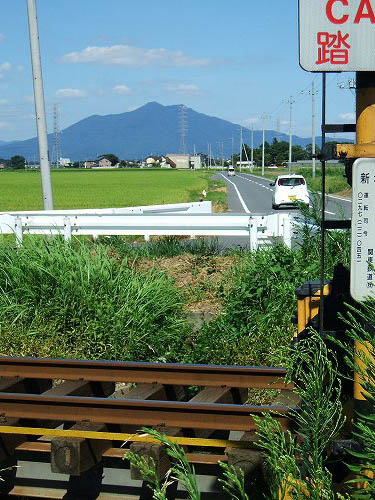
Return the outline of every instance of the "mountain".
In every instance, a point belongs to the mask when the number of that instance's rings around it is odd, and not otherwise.
[[[74,161],[90,159],[95,159],[98,155],[106,153],[114,153],[122,159],[139,159],[151,155],[164,155],[168,153],[177,153],[180,149],[180,131],[183,124],[181,113],[181,105],[164,106],[156,102],[151,102],[133,111],[103,116],[94,115],[84,119],[62,130],[60,139],[62,156],[67,157]],[[230,138],[234,137],[234,151],[239,150],[239,132],[240,126],[225,120],[199,113],[189,108],[185,108],[186,138],[187,151],[207,152],[207,144],[211,143],[212,155],[220,156],[223,142],[223,154],[227,157],[232,153],[232,142]],[[14,155],[21,155],[30,161],[38,157],[38,147],[36,137],[32,139],[3,144],[0,143],[0,157],[9,158]],[[273,138],[289,141],[289,137],[285,134],[278,133],[272,130],[267,130],[265,135],[268,142],[272,142]],[[303,138],[293,135],[293,144],[305,146],[311,142],[311,138]],[[262,131],[254,130],[254,147],[260,146],[262,140]],[[243,129],[245,143],[250,144],[250,131]],[[53,147],[53,133],[48,135],[50,155]],[[317,144],[321,143],[318,137]]]

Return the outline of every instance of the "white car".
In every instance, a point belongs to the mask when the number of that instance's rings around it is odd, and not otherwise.
[[[235,174],[235,170],[233,166],[229,166],[228,169],[228,176],[234,176]]]
[[[284,175],[278,176],[274,182],[269,184],[275,187],[272,202],[272,209],[278,209],[282,205],[294,205],[297,200],[309,206],[309,195],[305,178],[300,175],[292,174],[294,175]]]

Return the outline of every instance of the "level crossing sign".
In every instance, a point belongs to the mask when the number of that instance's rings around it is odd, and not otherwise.
[[[310,72],[374,71],[375,69],[375,0],[299,0],[299,50],[300,64],[303,69]]]
[[[352,297],[356,300],[361,301],[375,293],[375,223],[374,219],[375,209],[375,158],[360,158],[355,161],[353,165],[352,188],[352,224],[351,247],[351,280],[350,289]]]

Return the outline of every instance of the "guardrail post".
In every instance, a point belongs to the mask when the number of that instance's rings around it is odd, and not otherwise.
[[[288,216],[284,218],[283,225],[283,236],[284,244],[289,248],[291,248],[292,239],[292,235],[291,224],[290,216],[288,214]]]
[[[249,222],[249,226],[250,246],[250,250],[252,251],[257,250],[258,246],[258,227],[257,220],[253,218],[250,217]]]
[[[22,221],[21,217],[17,216],[16,218],[15,216],[15,231],[16,241],[16,245],[19,246],[22,244],[23,240],[23,234]]]
[[[71,230],[71,221],[70,217],[66,217],[68,216],[64,217],[64,240],[68,242],[71,240],[72,231]]]

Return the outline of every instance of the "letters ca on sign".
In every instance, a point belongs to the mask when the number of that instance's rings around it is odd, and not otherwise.
[[[372,58],[366,54],[373,50],[370,46],[375,38],[375,0],[299,0],[303,6],[302,11],[300,38],[304,41],[301,45],[301,66],[309,71],[374,71],[374,64],[367,60]],[[374,32],[370,29],[374,26]]]
[[[350,20],[349,14],[345,8],[349,6],[349,0],[327,0],[326,7],[326,15],[328,20],[333,24],[342,25],[348,22],[354,22],[354,24],[358,24],[364,20],[369,20],[371,24],[375,24],[375,16],[373,7],[372,2],[374,0],[360,0],[360,1],[354,20]]]

